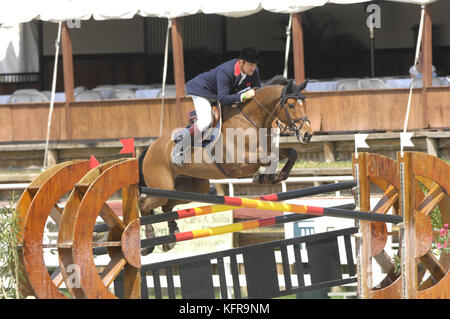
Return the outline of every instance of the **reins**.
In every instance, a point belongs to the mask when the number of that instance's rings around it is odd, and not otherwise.
[[[275,120],[276,119],[273,115],[273,114],[277,109],[276,107],[275,110],[271,112],[268,111],[266,107],[265,107],[254,97],[253,99],[259,107],[265,111],[271,118]],[[239,110],[244,117],[255,127],[258,129],[259,129],[258,125],[252,120],[250,116],[241,109],[239,107]]]
[[[279,135],[283,134],[287,131],[295,133],[301,129],[306,121],[310,122],[306,116],[293,119],[286,107],[286,100],[289,98],[293,98],[298,99],[298,96],[295,94],[291,94],[289,95],[282,95],[280,98],[281,100],[278,107],[277,107],[271,112],[260,102],[259,102],[255,96],[253,99],[260,109],[267,113],[273,120],[275,120],[277,125],[280,129],[280,133],[276,134]],[[285,125],[280,121],[273,115],[278,109],[279,107],[283,107],[285,111],[286,115],[289,120],[289,124]],[[238,108],[240,112],[255,128],[259,129],[258,125],[252,120],[250,116],[242,110],[243,109]],[[294,124],[301,122],[298,129]]]

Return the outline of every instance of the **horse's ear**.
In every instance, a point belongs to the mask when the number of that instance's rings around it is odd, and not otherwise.
[[[298,86],[298,90],[301,91],[307,86],[309,79],[308,77],[305,81]]]
[[[294,85],[295,85],[293,80],[289,80],[285,88],[285,90],[286,94],[290,94],[293,93],[293,89]]]

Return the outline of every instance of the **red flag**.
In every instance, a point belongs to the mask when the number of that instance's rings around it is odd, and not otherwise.
[[[123,147],[119,154],[130,153],[134,154],[133,155],[134,158],[135,156],[134,139],[132,138],[130,139],[120,139],[119,141],[122,143]]]
[[[92,169],[100,165],[100,161],[99,163],[98,161],[93,154],[92,156],[91,154],[90,161],[90,169]]]

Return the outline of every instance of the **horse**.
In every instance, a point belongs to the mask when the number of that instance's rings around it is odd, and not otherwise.
[[[269,163],[268,156],[255,156],[255,146],[251,149],[251,136],[245,136],[245,148],[237,150],[244,161],[228,161],[231,152],[235,153],[239,143],[227,143],[239,137],[232,133],[238,132],[267,131],[266,135],[257,134],[257,154],[270,152],[274,149],[271,142],[274,135],[272,128],[274,121],[283,133],[296,136],[299,142],[308,143],[312,136],[312,127],[306,115],[304,102],[305,97],[301,92],[306,86],[308,80],[297,86],[292,80],[286,81],[284,85],[268,85],[257,89],[254,97],[245,103],[232,107],[225,107],[222,111],[221,143],[216,144],[214,160],[211,160],[211,154],[201,147],[193,147],[188,159],[182,167],[174,164],[171,159],[171,152],[174,145],[172,132],[164,134],[157,139],[143,151],[139,157],[140,181],[140,186],[172,190],[205,193],[210,191],[209,179],[234,178],[242,178],[254,175],[253,181],[257,183],[272,184],[286,180],[297,158],[297,152],[291,148],[280,148],[277,155],[279,161],[288,158],[282,169],[277,174],[273,169],[273,162]],[[141,194],[139,202],[140,211],[142,216],[153,214],[155,208],[162,207],[163,212],[170,212],[175,205],[188,203],[183,201],[151,197]],[[175,221],[168,221],[170,234],[179,232]],[[153,237],[154,233],[152,225],[146,225],[146,237]],[[257,173],[261,167],[272,167],[270,172]],[[152,251],[153,247],[141,252],[144,256]],[[172,248],[173,244],[162,247],[164,251]],[[199,154],[202,161],[195,161]],[[274,168],[278,168],[278,160]]]

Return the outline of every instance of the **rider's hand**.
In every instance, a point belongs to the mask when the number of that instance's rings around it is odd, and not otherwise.
[[[249,99],[253,98],[255,95],[255,91],[256,90],[252,89],[250,90],[249,90],[241,94],[241,102],[244,102],[248,100]]]

